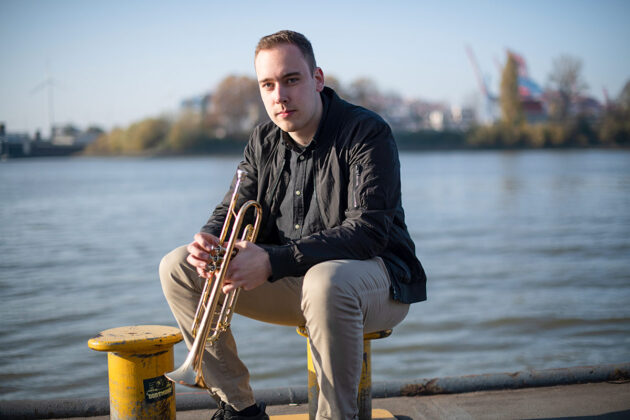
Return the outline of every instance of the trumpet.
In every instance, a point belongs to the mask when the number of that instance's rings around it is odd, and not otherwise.
[[[242,180],[247,176],[246,172],[238,169],[234,189],[219,240],[219,245],[213,247],[211,257],[206,266],[209,275],[206,281],[196,311],[191,330],[194,340],[183,364],[177,369],[171,372],[165,373],[166,377],[173,382],[192,387],[207,388],[202,376],[202,357],[206,345],[212,345],[229,327],[240,288],[233,290],[226,295],[222,291],[225,276],[232,257],[237,254],[234,246],[248,209],[253,208],[255,212],[254,224],[248,224],[242,231],[241,240],[255,242],[260,226],[262,218],[262,209],[259,203],[253,200],[248,201],[241,206],[237,215],[235,208],[239,195],[238,191]],[[223,245],[229,233],[230,238],[225,247]]]

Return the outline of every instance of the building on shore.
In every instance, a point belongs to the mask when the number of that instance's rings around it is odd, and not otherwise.
[[[8,132],[5,123],[0,123],[0,156],[4,159],[8,158],[31,157],[58,156],[68,156],[81,152],[86,145],[96,140],[104,131],[98,128],[92,127],[84,131],[78,129],[72,125],[58,126],[53,127],[51,139],[43,139],[39,131],[35,133],[35,136],[31,136],[27,133],[17,132]]]

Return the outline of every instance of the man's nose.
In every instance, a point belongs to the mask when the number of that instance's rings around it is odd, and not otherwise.
[[[276,103],[286,103],[288,100],[287,89],[280,84],[276,84],[276,90],[275,88],[273,98]]]

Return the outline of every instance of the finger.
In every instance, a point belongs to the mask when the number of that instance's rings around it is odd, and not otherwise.
[[[235,241],[234,248],[237,249],[245,249],[247,245],[247,241],[239,240],[237,241]]]
[[[206,233],[201,233],[201,232],[194,235],[194,243],[198,244],[199,247],[207,252],[211,252],[214,246],[218,245],[218,239],[213,235]]]
[[[235,283],[240,285],[244,280],[242,272],[241,260],[237,255],[232,258],[230,263],[227,267],[226,275],[226,279],[229,279],[229,283]]]
[[[231,263],[229,267],[231,269],[227,272],[233,275],[234,273],[234,269],[240,265],[242,260],[247,258],[247,254],[242,252],[246,251],[248,242],[246,241],[238,241],[234,243],[233,253],[231,259]]]
[[[210,254],[201,248],[200,245],[195,242],[191,242],[187,247],[187,250],[189,254],[200,260],[208,260],[210,256]]]
[[[204,264],[200,266],[196,266],[195,268],[199,276],[205,279],[211,280],[214,278],[215,272],[206,262],[205,264]]]
[[[202,259],[198,258],[192,254],[189,254],[186,259],[189,264],[194,267],[198,269],[206,270],[208,264],[207,259]]]
[[[189,246],[191,248],[196,251],[206,253],[206,254],[211,252],[213,248],[213,246],[208,244],[206,241],[199,240],[195,239]]]
[[[239,286],[237,284],[233,283],[227,283],[229,284],[224,284],[222,289],[223,293],[227,295],[229,293],[232,291],[236,290]]]

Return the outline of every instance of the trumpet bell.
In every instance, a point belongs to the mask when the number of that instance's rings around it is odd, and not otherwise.
[[[165,376],[170,380],[176,383],[187,386],[192,387],[207,388],[203,380],[201,372],[198,373],[194,368],[192,364],[184,364],[177,369],[171,372],[165,373]]]

